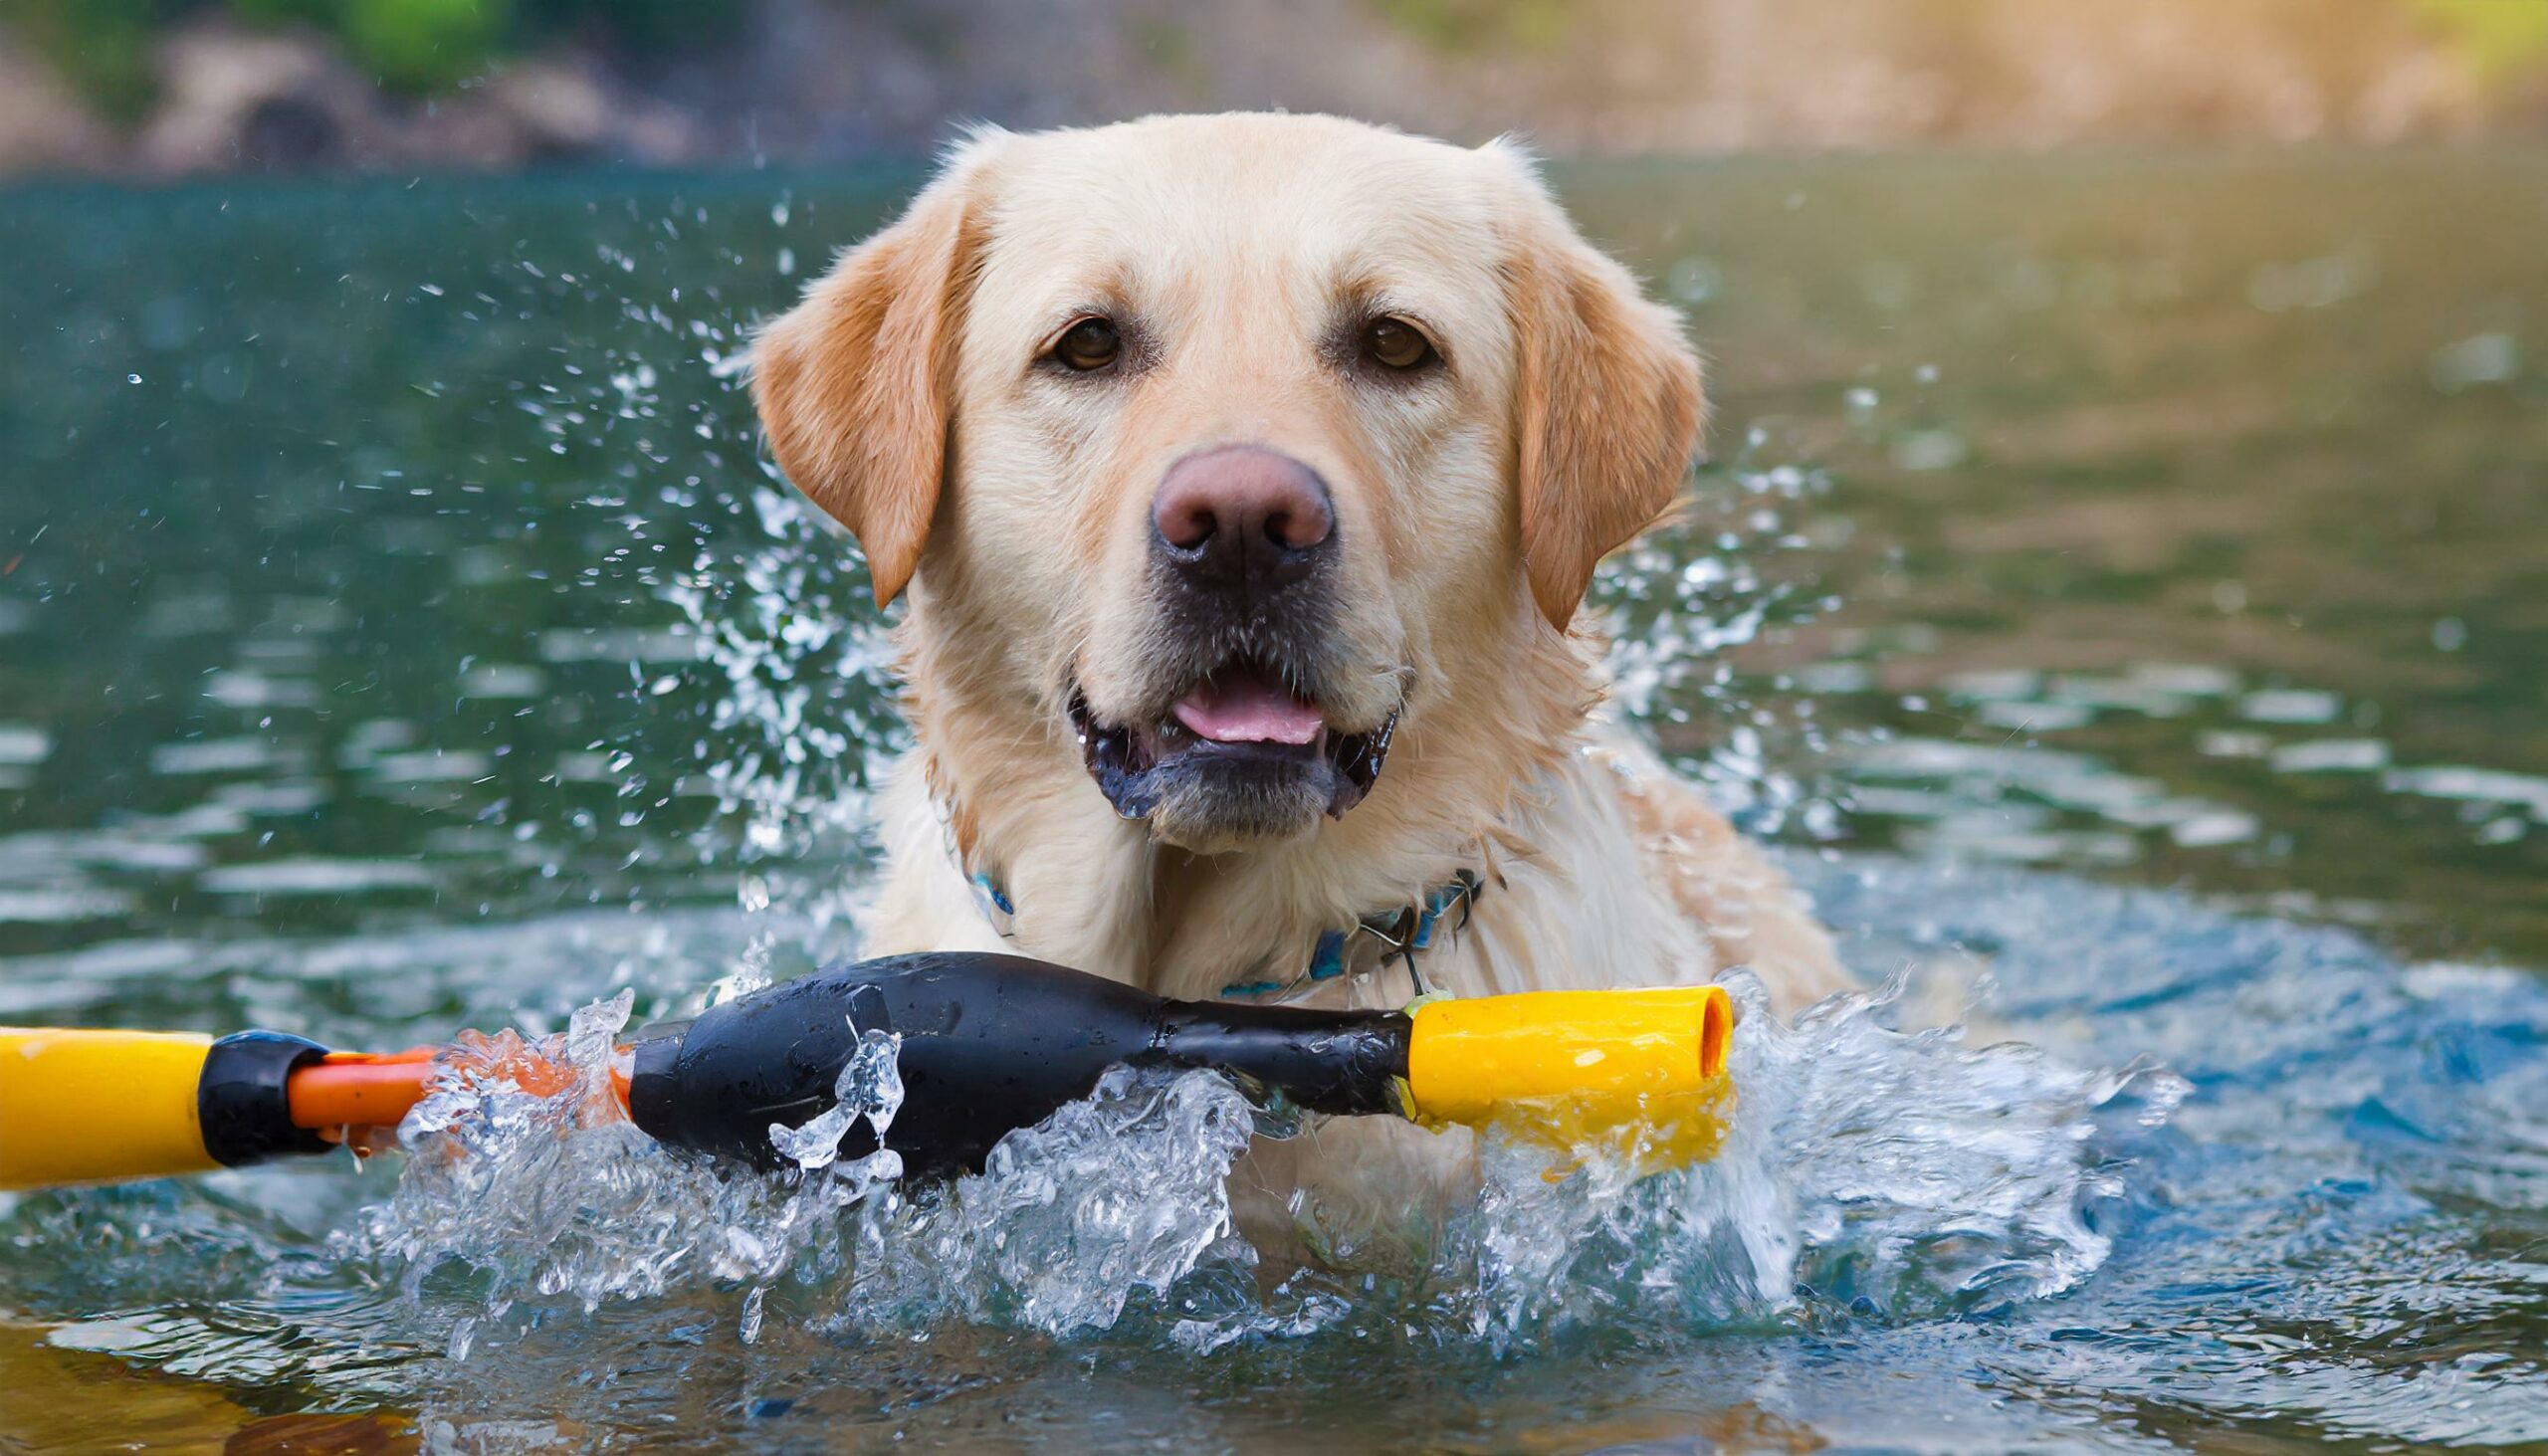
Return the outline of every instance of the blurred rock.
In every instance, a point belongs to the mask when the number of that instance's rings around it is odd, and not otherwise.
[[[682,113],[664,104],[649,103],[599,81],[586,70],[535,62],[511,68],[493,80],[482,94],[490,109],[506,123],[528,158],[566,157],[629,160],[663,163],[689,159],[695,149],[690,121]]]
[[[644,98],[603,78],[595,65],[535,60],[512,64],[452,96],[417,109],[385,146],[396,157],[422,165],[510,168],[554,163],[632,162],[662,166],[696,159],[700,151],[694,122],[679,109]]]
[[[596,65],[528,59],[474,80],[453,95],[419,102],[387,96],[319,41],[302,34],[252,32],[218,21],[184,27],[162,45],[159,57],[160,99],[133,139],[129,160],[138,170],[160,174],[231,170],[420,167],[510,168],[553,162],[670,164],[690,160],[698,153],[694,122],[677,108],[644,98],[604,78]]]
[[[90,171],[106,165],[114,154],[111,129],[31,53],[0,32],[0,172]]]
[[[295,34],[248,32],[217,21],[182,28],[162,43],[158,59],[159,100],[133,140],[132,161],[144,171],[166,174],[216,170],[295,169],[345,164],[368,153],[381,131],[378,91],[317,40]]]

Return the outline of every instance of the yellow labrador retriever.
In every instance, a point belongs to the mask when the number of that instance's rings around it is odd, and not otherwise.
[[[1501,141],[1471,151],[1330,116],[1166,116],[1092,129],[971,136],[898,221],[857,247],[758,338],[754,394],[774,455],[793,483],[860,539],[880,603],[909,595],[900,641],[917,743],[885,798],[889,868],[868,950],[1008,949],[1111,975],[1170,995],[1389,1006],[1426,989],[1470,993],[1699,980],[1749,964],[1788,1010],[1844,984],[1825,937],[1778,870],[1627,734],[1598,718],[1600,642],[1576,620],[1594,563],[1671,507],[1703,416],[1699,368],[1672,315],[1578,235],[1523,152]],[[1347,1162],[1386,1174],[1422,1136],[1336,1127],[1321,1133],[1313,1183]]]

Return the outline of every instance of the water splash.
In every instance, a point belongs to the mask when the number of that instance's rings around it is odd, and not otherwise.
[[[610,1082],[629,994],[583,1008],[562,1037],[469,1037],[399,1131],[410,1159],[397,1191],[336,1252],[400,1266],[411,1298],[446,1263],[475,1270],[487,1315],[501,1317],[522,1297],[571,1297],[589,1311],[608,1301],[656,1299],[692,1283],[792,1279],[822,1288],[840,1324],[908,1328],[954,1317],[1060,1334],[1111,1327],[1141,1291],[1163,1295],[1206,1258],[1247,1259],[1232,1235],[1225,1178],[1255,1126],[1251,1107],[1226,1081],[1199,1073],[1164,1080],[1120,1070],[1040,1125],[1015,1133],[993,1149],[983,1171],[912,1199],[896,1190],[902,1159],[888,1148],[838,1163],[840,1138],[861,1119],[882,1136],[903,1100],[895,1035],[867,1030],[837,1083],[838,1104],[798,1128],[772,1127],[772,1144],[798,1170],[770,1177],[719,1165],[656,1145],[619,1115]],[[568,1069],[554,1084],[527,1090],[520,1070],[536,1058]],[[469,1351],[474,1324],[449,1337],[456,1358]],[[763,1307],[754,1299],[743,1321],[756,1337]]]
[[[1627,721],[1660,742],[1668,761],[1707,784],[1714,800],[1750,832],[1773,835],[1795,825],[1816,840],[1836,837],[1839,813],[1825,791],[1786,765],[1811,761],[1829,746],[1810,698],[1792,694],[1787,682],[1758,683],[1739,676],[1728,654],[1785,635],[1838,607],[1807,564],[1812,541],[1796,519],[1830,496],[1833,481],[1825,470],[1775,458],[1771,434],[1756,426],[1724,464],[1702,471],[1679,512],[1600,563],[1589,597],[1612,634],[1606,658],[1611,698]]]
[[[626,992],[576,1011],[567,1034],[541,1038],[465,1036],[442,1062],[434,1089],[410,1111],[398,1134],[409,1155],[395,1195],[341,1241],[346,1253],[403,1262],[410,1295],[442,1264],[457,1261],[486,1275],[487,1301],[496,1310],[525,1294],[572,1296],[590,1310],[608,1299],[660,1296],[692,1265],[734,1264],[735,1248],[718,1260],[717,1223],[702,1221],[704,1186],[653,1172],[670,1156],[620,1116],[610,1081],[616,1034],[625,1024],[633,997]],[[526,1089],[521,1069],[535,1063],[565,1069],[562,1085]]]
[[[853,1048],[835,1082],[835,1104],[797,1129],[775,1124],[768,1129],[770,1141],[780,1156],[796,1164],[801,1171],[814,1172],[834,1166],[842,1140],[858,1122],[867,1122],[880,1146],[863,1161],[873,1166],[858,1173],[888,1183],[902,1174],[900,1155],[881,1145],[906,1093],[898,1064],[902,1036],[874,1029],[859,1031],[852,1021]]]
[[[366,1219],[357,1253],[402,1266],[411,1296],[446,1262],[476,1270],[487,1314],[500,1317],[517,1299],[650,1300],[692,1284],[808,1285],[824,1322],[847,1328],[926,1329],[950,1320],[1067,1335],[1117,1328],[1131,1310],[1174,1312],[1168,1338],[1191,1349],[1311,1333],[1369,1305],[1324,1276],[1297,1280],[1263,1301],[1253,1293],[1257,1253],[1235,1226],[1227,1178],[1253,1135],[1288,1133],[1217,1076],[1109,1073],[1091,1095],[997,1144],[980,1172],[911,1197],[895,1187],[902,1161],[889,1149],[837,1163],[839,1141],[861,1119],[882,1135],[903,1102],[895,1036],[869,1030],[838,1081],[839,1105],[771,1139],[794,1172],[760,1176],[661,1148],[619,1119],[610,1088],[614,1039],[629,1011],[627,994],[585,1008],[562,1037],[473,1039],[401,1130],[411,1160],[395,1196]],[[2149,1069],[2084,1074],[2022,1045],[1968,1047],[1951,1031],[1903,1033],[1882,1025],[1887,995],[1844,996],[1784,1028],[1769,1015],[1764,990],[1746,978],[1734,1073],[1745,1098],[1731,1143],[1712,1164],[1649,1178],[1598,1154],[1552,1178],[1548,1148],[1492,1139],[1481,1149],[1479,1195],[1439,1228],[1433,1265],[1392,1318],[1501,1352],[1587,1323],[1656,1322],[1673,1329],[1845,1318],[1886,1322],[1991,1312],[2069,1289],[2105,1260],[2110,1243],[2085,1220],[2089,1207],[2120,1192],[2114,1165],[2097,1150],[2101,1120],[2124,1112],[2145,1126],[2166,1118],[2183,1085]],[[515,1073],[528,1049],[572,1069],[564,1084],[527,1091]],[[741,1324],[757,1339],[766,1307],[753,1295]]]
[[[867,794],[887,758],[908,740],[894,703],[888,627],[872,604],[863,557],[833,534],[810,506],[772,476],[713,502],[725,511],[719,529],[703,533],[691,571],[658,584],[657,595],[685,615],[702,648],[698,672],[709,676],[715,696],[703,723],[685,726],[717,744],[702,767],[726,810],[744,816],[740,852],[746,862],[778,859],[816,848],[863,850],[868,844]]]
[[[1137,1296],[1165,1297],[1208,1262],[1252,1266],[1253,1252],[1234,1238],[1227,1175],[1254,1129],[1251,1105],[1227,1082],[1213,1074],[1193,1072],[1166,1078],[1119,1068],[1105,1075],[1089,1099],[1063,1107],[1042,1125],[1013,1134],[992,1149],[982,1173],[961,1178],[943,1196],[922,1201],[895,1229],[878,1277],[860,1290],[859,1315],[908,1321],[914,1315],[1012,1325],[1059,1335],[1113,1328]]]
[[[2124,1196],[2123,1161],[2106,1148],[2118,1127],[2144,1131],[2164,1124],[2191,1090],[2182,1077],[2139,1060],[2118,1070],[2083,1070],[2019,1041],[1973,1046],[1960,1026],[1903,1032],[1882,1023],[1902,983],[1841,998],[1805,1013],[1792,1031],[1759,1016],[1744,1059],[1760,1106],[1754,1134],[1774,1144],[1801,1241],[1795,1272],[1801,1296],[1822,1307],[1888,1320],[1998,1313],[2070,1290],[2105,1263],[2113,1244],[2091,1221],[2094,1209]]]
[[[2149,1066],[2085,1073],[2020,1043],[1969,1046],[1957,1027],[1903,1033],[1884,1024],[1901,988],[1837,997],[1782,1027],[1757,980],[1741,974],[1732,983],[1744,1013],[1730,1068],[1743,1099],[1729,1143],[1710,1164],[1638,1180],[1626,1166],[1594,1160],[1553,1181],[1544,1149],[1502,1141],[1484,1148],[1485,1183],[1446,1276],[1462,1297],[1463,1332],[1502,1349],[1573,1327],[1633,1321],[1683,1330],[1769,1322],[1814,1327],[1836,1318],[1889,1323],[1994,1313],[2071,1289],[2106,1261],[2112,1242],[2091,1223],[2093,1209],[2122,1196],[2121,1167],[2099,1146],[2112,1120],[2149,1128],[2165,1121],[2187,1090],[2182,1080]]]
[[[410,1296],[442,1265],[456,1263],[478,1272],[491,1314],[525,1295],[572,1297],[590,1311],[611,1300],[657,1298],[692,1281],[771,1280],[803,1262],[810,1268],[841,1260],[843,1231],[836,1216],[888,1191],[901,1163],[889,1150],[838,1166],[811,1148],[830,1129],[829,1155],[852,1119],[890,1119],[901,1093],[889,1056],[893,1038],[870,1032],[860,1043],[887,1047],[883,1073],[871,1053],[843,1074],[844,1103],[802,1130],[772,1129],[808,1171],[788,1182],[732,1172],[660,1145],[625,1120],[611,1082],[632,998],[626,993],[579,1009],[563,1037],[466,1037],[442,1063],[434,1090],[412,1110],[398,1132],[409,1160],[394,1197],[369,1213],[341,1252],[402,1265]],[[534,1063],[566,1070],[552,1085],[525,1088],[521,1069]]]

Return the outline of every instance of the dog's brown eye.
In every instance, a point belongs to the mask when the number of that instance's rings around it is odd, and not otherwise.
[[[1364,351],[1372,360],[1390,370],[1410,370],[1433,360],[1436,356],[1430,343],[1423,334],[1411,325],[1395,317],[1382,317],[1368,324],[1364,336]]]
[[[1073,324],[1059,336],[1053,347],[1053,355],[1071,369],[1084,372],[1101,369],[1116,361],[1121,351],[1120,335],[1112,321],[1102,317],[1087,317]]]

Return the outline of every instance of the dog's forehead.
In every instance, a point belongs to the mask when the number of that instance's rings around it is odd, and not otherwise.
[[[1510,163],[1503,158],[1330,117],[1240,116],[1171,118],[1015,137],[1003,151],[986,202],[991,239],[982,264],[981,287],[1032,308],[1077,290],[1174,296],[1248,289],[1379,292],[1448,310],[1494,298],[1501,255],[1500,207],[1508,193]]]

